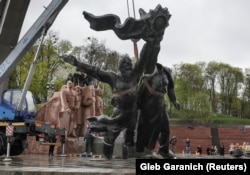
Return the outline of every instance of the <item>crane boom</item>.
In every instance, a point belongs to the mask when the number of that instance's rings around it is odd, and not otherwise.
[[[31,27],[17,44],[15,47],[5,59],[0,66],[0,82],[7,78],[16,65],[35,42],[41,35],[43,31],[44,28],[49,29],[49,28],[53,23],[58,14],[68,1],[69,0],[52,0],[52,2],[46,7],[44,11],[39,17],[36,21]]]

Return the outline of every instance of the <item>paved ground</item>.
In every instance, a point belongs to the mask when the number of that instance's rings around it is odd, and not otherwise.
[[[50,158],[45,155],[21,155],[23,156],[11,157],[13,161],[7,161],[9,162],[4,161],[5,157],[0,157],[0,175],[44,175],[48,175],[52,174],[55,175],[60,174],[58,175],[75,174],[79,175],[86,174],[117,174],[121,175],[123,174],[130,175],[135,174],[135,164],[136,158],[122,159],[116,159],[110,160],[86,158],[82,157],[69,157],[71,156],[63,157],[57,156]],[[213,156],[201,155],[203,156],[189,155],[177,154],[177,159],[232,159],[233,157],[229,155],[225,155],[224,157],[220,156]],[[241,157],[245,159],[247,157]]]
[[[135,159],[114,159],[110,161],[102,159],[95,159],[79,157],[61,157],[57,156],[50,158],[44,155],[23,155],[25,156],[12,157],[12,161],[7,162],[3,161],[5,157],[1,157],[0,162],[0,175],[8,175],[14,172],[22,172],[22,175],[47,174],[45,175],[52,174],[74,174],[72,173],[81,174],[89,174],[94,173],[99,174],[97,173],[104,174],[135,174]]]

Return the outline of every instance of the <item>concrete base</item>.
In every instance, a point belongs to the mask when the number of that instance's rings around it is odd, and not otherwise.
[[[8,162],[12,161],[12,158],[8,157],[7,157],[3,159],[4,162]]]
[[[79,155],[83,154],[86,150],[86,143],[83,136],[78,138],[67,138],[64,149],[64,153],[63,150],[63,146],[58,143],[60,145],[55,147],[54,155],[60,155],[61,157]],[[139,157],[143,155],[144,154],[151,154],[151,150],[145,150],[145,152],[143,153],[136,153],[134,147],[124,147],[124,141],[123,132],[121,132],[121,134],[117,137],[113,153],[113,157],[116,158],[120,159],[125,158],[130,158]],[[28,138],[28,142],[29,144],[27,149],[25,149],[24,153],[21,155],[30,155],[35,154],[48,155],[49,146],[47,145],[42,145],[34,139],[36,138],[32,136]],[[102,155],[103,153],[103,140],[99,138],[95,138],[94,140],[93,149],[93,154],[96,155]],[[124,154],[127,153],[126,155]]]

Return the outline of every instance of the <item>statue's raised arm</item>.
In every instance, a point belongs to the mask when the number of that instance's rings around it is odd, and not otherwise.
[[[157,61],[158,54],[160,50],[160,43],[163,38],[164,33],[166,28],[169,24],[168,22],[171,16],[167,8],[162,8],[160,4],[153,10],[151,10],[147,13],[142,9],[139,10],[140,15],[140,19],[136,19],[128,17],[122,25],[120,19],[117,15],[112,14],[108,14],[100,16],[96,16],[92,14],[85,11],[83,13],[84,17],[90,24],[90,28],[97,31],[113,30],[116,35],[122,40],[133,39],[142,39],[146,42],[143,47],[140,54],[140,59],[135,68],[138,73],[144,72],[145,73],[152,73],[152,70]]]
[[[84,17],[90,24],[90,28],[97,31],[113,30],[117,36],[118,37],[123,40],[132,39],[143,39],[146,41],[154,41],[157,36],[160,40],[161,40],[163,36],[165,29],[168,25],[168,22],[171,16],[169,13],[167,8],[163,8],[159,4],[154,10],[150,10],[147,14],[143,9],[139,9],[140,17],[138,20],[131,17],[128,17],[122,25],[120,19],[117,15],[112,14],[108,14],[100,16],[96,16],[88,12],[84,11],[83,13]]]

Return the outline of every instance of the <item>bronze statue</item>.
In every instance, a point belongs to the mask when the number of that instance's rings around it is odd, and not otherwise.
[[[98,17],[86,12],[83,12],[84,17],[89,21],[91,28],[98,31],[109,30],[113,30],[120,39],[143,39],[145,43],[140,53],[140,58],[133,67],[132,60],[128,57],[121,58],[118,65],[119,69],[118,73],[102,70],[96,67],[83,62],[79,62],[73,55],[66,55],[62,56],[64,61],[76,66],[78,70],[83,71],[95,78],[110,85],[113,95],[112,101],[111,102],[115,109],[111,117],[104,116],[94,117],[90,117],[89,120],[91,123],[91,128],[96,131],[105,131],[103,152],[105,157],[108,159],[112,158],[114,143],[117,137],[123,129],[126,129],[125,144],[132,147],[134,145],[133,141],[134,131],[136,123],[137,114],[138,86],[137,86],[140,79],[144,74],[151,74],[154,72],[157,61],[158,54],[160,50],[160,43],[162,39],[169,20],[171,16],[166,8],[162,8],[159,4],[156,8],[148,13],[141,9],[139,10],[141,18],[138,20],[132,18],[128,18],[121,26],[119,17],[115,15],[106,15]]]
[[[164,101],[164,96],[166,92],[170,100],[178,110],[180,107],[175,97],[174,86],[174,82],[171,75],[170,69],[161,65],[162,64],[157,63],[155,67],[155,71],[151,74],[142,76],[139,89],[138,108],[140,110],[139,115],[138,126],[137,130],[136,151],[139,152],[143,152],[145,147],[149,149],[149,150],[153,150],[157,141],[158,141],[159,145],[158,154],[153,158],[173,158],[175,157],[173,153],[169,151],[169,137],[170,133],[169,120],[168,114],[166,110],[166,105]]]

